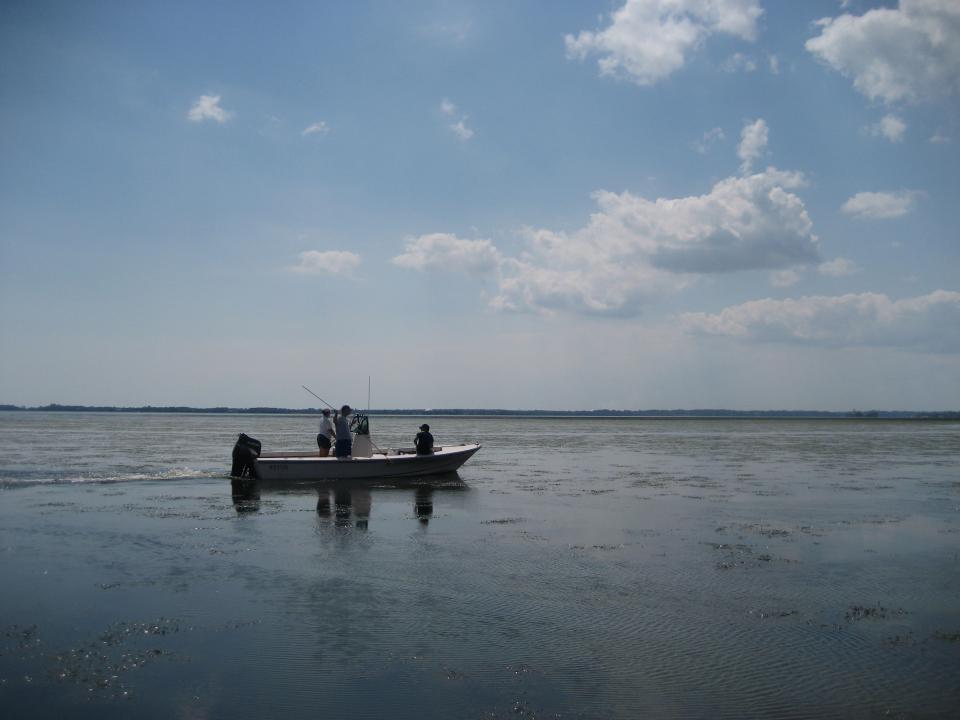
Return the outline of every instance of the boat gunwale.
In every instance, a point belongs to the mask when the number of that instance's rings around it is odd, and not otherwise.
[[[274,452],[262,453],[256,460],[257,464],[266,460],[271,463],[282,462],[300,463],[305,462],[334,462],[347,464],[374,461],[391,463],[418,460],[422,461],[429,458],[450,458],[463,453],[474,453],[483,446],[478,443],[439,447],[435,452],[429,455],[418,454],[412,451],[394,454],[390,454],[382,452],[373,454],[369,457],[354,457],[344,460],[331,455],[327,456],[319,456],[316,451]]]

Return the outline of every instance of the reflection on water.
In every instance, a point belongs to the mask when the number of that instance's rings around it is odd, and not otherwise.
[[[256,481],[250,478],[231,478],[232,500],[237,513],[241,514],[257,512],[260,508],[260,491]]]
[[[433,487],[428,485],[424,485],[417,488],[415,496],[414,505],[415,513],[422,524],[426,525],[433,513]]]
[[[232,502],[238,515],[260,511],[261,494],[280,493],[291,495],[317,493],[316,510],[319,519],[335,519],[335,526],[341,528],[353,527],[363,530],[368,529],[373,505],[373,490],[382,493],[392,490],[414,490],[413,509],[414,515],[423,526],[427,526],[434,511],[434,493],[438,488],[444,491],[458,491],[468,489],[458,471],[431,476],[411,479],[360,481],[327,481],[283,483],[274,482],[264,483],[252,478],[231,478]]]

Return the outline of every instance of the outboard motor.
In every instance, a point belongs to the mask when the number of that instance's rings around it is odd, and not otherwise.
[[[233,449],[232,456],[232,463],[231,476],[236,477],[256,477],[254,461],[259,457],[262,446],[261,442],[241,432]]]

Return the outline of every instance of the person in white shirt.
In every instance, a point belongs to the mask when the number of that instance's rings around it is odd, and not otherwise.
[[[330,409],[323,409],[319,427],[319,433],[317,436],[317,441],[319,449],[319,457],[328,457],[334,440],[336,439],[333,423],[330,417]]]

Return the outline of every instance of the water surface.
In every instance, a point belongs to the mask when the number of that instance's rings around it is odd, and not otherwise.
[[[233,487],[226,476],[233,439],[242,430],[262,440],[266,449],[310,447],[316,423],[307,417],[0,413],[0,561],[6,587],[0,595],[0,702],[16,716],[172,717],[745,717],[950,716],[960,701],[960,424],[940,422],[808,420],[593,418],[430,418],[438,444],[480,441],[485,447],[456,475],[413,483]],[[421,419],[374,417],[371,424],[378,445],[409,445]]]

